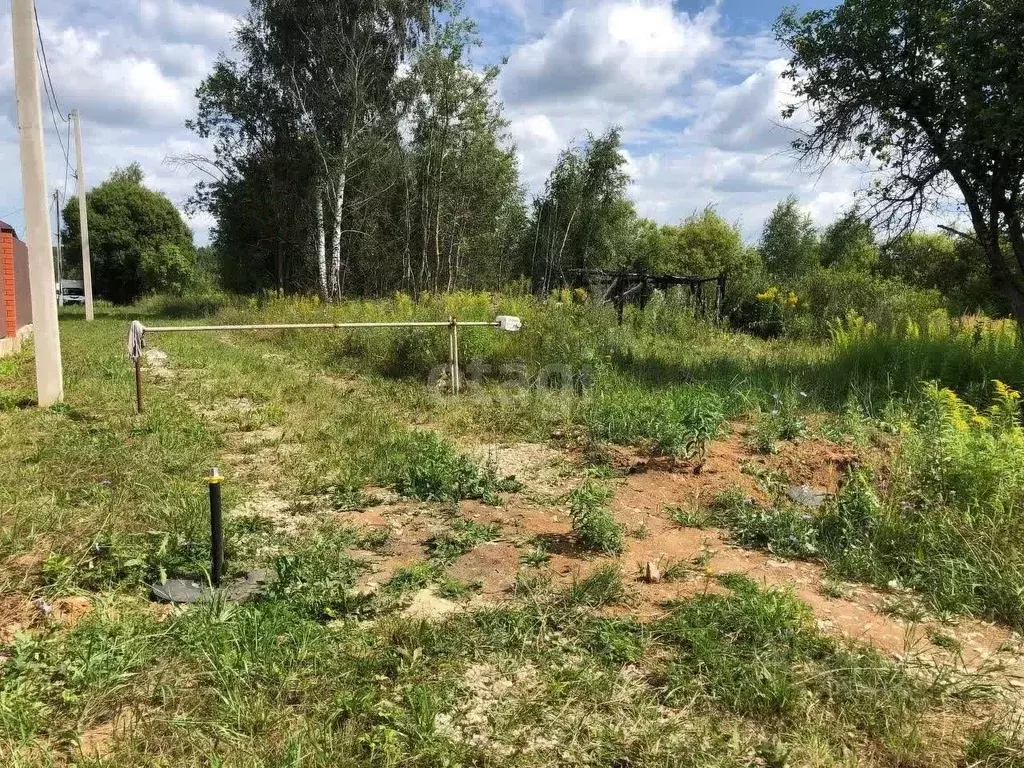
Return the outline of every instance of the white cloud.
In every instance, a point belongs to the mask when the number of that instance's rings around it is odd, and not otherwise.
[[[791,99],[791,92],[781,75],[787,64],[785,59],[773,59],[736,85],[722,88],[712,82],[703,86],[710,91],[709,105],[688,131],[691,139],[719,147],[744,151],[753,151],[786,148],[792,139],[792,129],[782,124],[782,110]]]
[[[182,209],[196,181],[184,170],[176,170],[164,164],[165,158],[187,152],[205,152],[209,148],[186,129],[183,122],[195,113],[194,91],[220,51],[228,47],[237,18],[211,2],[222,3],[230,0],[209,0],[206,4],[163,0],[143,0],[129,7],[113,9],[107,0],[73,0],[69,3],[40,5],[40,28],[60,105],[64,110],[79,109],[82,116],[87,179],[92,187],[102,182],[114,168],[138,162],[145,172],[147,185],[166,194]],[[0,214],[18,210],[10,222],[22,230],[22,206],[10,46],[0,46],[0,97],[7,106],[0,121],[0,156],[13,171],[10,183],[0,189]],[[67,141],[66,125],[59,123],[59,140],[44,99],[43,106],[48,182],[51,188],[65,189],[65,160],[58,143]],[[205,242],[211,223],[207,216],[190,219],[199,242]],[[0,38],[10,40],[10,16],[0,17]],[[68,178],[67,194],[75,194],[75,180]]]
[[[673,86],[704,57],[716,49],[719,43],[713,29],[718,16],[715,7],[693,16],[675,11],[670,0],[606,0],[569,8],[543,37],[520,47],[510,57],[502,77],[501,92],[507,104],[514,108],[526,105],[552,107],[556,110],[579,104],[646,108],[662,101],[668,89]]]
[[[587,5],[577,4],[562,14],[542,38],[526,43],[513,52],[500,82],[501,93],[512,115],[511,129],[521,153],[526,184],[538,192],[561,148],[587,131],[597,132],[614,123],[623,126],[628,170],[635,181],[630,190],[640,213],[664,223],[675,222],[711,204],[725,217],[740,224],[746,238],[754,241],[774,205],[789,194],[797,194],[804,208],[820,223],[828,222],[853,202],[855,190],[864,184],[863,171],[841,164],[816,175],[801,169],[789,150],[796,121],[783,125],[782,110],[791,99],[790,84],[781,77],[787,63],[779,46],[763,33],[747,37],[727,37],[716,4],[693,16],[680,12],[663,0],[601,0]]]
[[[676,91],[689,89],[687,78],[721,46],[715,30],[719,15],[715,6],[694,15],[676,11],[669,0],[600,0],[574,3],[552,22],[542,37],[518,46],[511,54],[499,82],[499,92],[511,119],[511,132],[520,151],[524,180],[533,191],[540,188],[560,150],[572,140],[583,138],[587,132],[600,133],[612,124],[621,124],[630,132],[640,130],[661,116],[680,116],[687,110]]]
[[[181,41],[206,42],[217,44],[231,36],[238,22],[238,17],[206,5],[181,2],[177,0],[141,0],[139,5],[140,17],[144,27],[166,39]]]
[[[55,81],[61,84],[58,94],[68,103],[78,104],[83,111],[88,110],[96,118],[119,124],[129,121],[136,125],[153,125],[178,124],[191,109],[191,81],[167,76],[153,59],[130,54],[120,56],[110,50],[105,36],[94,36],[72,28],[49,34],[48,54]]]

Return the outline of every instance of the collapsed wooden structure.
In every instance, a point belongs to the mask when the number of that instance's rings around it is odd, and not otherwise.
[[[642,308],[646,307],[656,289],[666,293],[672,287],[681,286],[688,289],[695,308],[703,314],[709,314],[710,307],[706,301],[705,286],[713,285],[713,314],[715,322],[721,321],[725,296],[726,280],[724,275],[710,278],[704,277],[649,273],[643,270],[636,271],[626,270],[613,271],[601,270],[576,270],[572,273],[576,278],[574,287],[584,288],[600,300],[613,303],[617,311],[619,324],[622,324],[625,304],[633,303]]]

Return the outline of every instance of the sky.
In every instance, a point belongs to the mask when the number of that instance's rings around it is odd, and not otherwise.
[[[856,192],[868,183],[864,169],[839,164],[823,170],[802,168],[789,150],[793,127],[782,124],[781,110],[791,97],[784,79],[785,53],[771,37],[771,24],[785,3],[781,0],[466,0],[466,13],[478,21],[483,47],[472,55],[474,67],[507,61],[497,84],[529,192],[539,191],[561,148],[614,124],[622,127],[628,168],[634,180],[629,192],[640,214],[664,223],[675,223],[710,204],[740,227],[746,239],[754,242],[775,203],[793,193],[818,224],[826,224],[853,203]],[[209,148],[183,125],[195,112],[194,90],[222,51],[230,53],[233,30],[249,0],[36,0],[41,30],[60,111],[81,110],[88,185],[97,185],[116,167],[139,162],[149,186],[165,193],[182,209],[197,178],[170,160],[189,153],[208,153]],[[0,216],[21,231],[24,226],[13,75],[9,3],[0,22],[0,162],[6,170],[0,189]],[[68,144],[65,124],[54,126],[44,99],[48,188],[75,195],[75,179],[67,174],[61,143]],[[187,218],[199,244],[207,243],[214,220],[202,213]],[[830,4],[803,0],[801,10]]]

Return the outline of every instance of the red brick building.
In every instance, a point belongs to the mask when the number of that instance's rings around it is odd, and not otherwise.
[[[21,339],[29,332],[32,320],[28,266],[28,250],[26,244],[18,238],[14,229],[8,223],[0,221],[0,356],[7,354],[20,348]]]

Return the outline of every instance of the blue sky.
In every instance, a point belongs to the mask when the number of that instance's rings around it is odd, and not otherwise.
[[[785,57],[770,35],[771,25],[784,3],[765,0],[466,0],[466,12],[478,20],[484,47],[473,56],[475,66],[508,60],[498,84],[521,161],[524,184],[537,191],[560,150],[570,141],[615,124],[622,126],[633,184],[630,193],[641,213],[668,224],[713,204],[753,241],[775,202],[794,193],[813,217],[824,224],[851,204],[866,180],[863,170],[839,164],[820,173],[800,168],[788,152],[789,129],[780,125],[780,111],[789,94],[779,77]],[[194,90],[221,50],[229,50],[233,26],[248,0],[36,0],[60,106],[82,110],[89,183],[100,183],[114,167],[139,161],[150,185],[183,206],[196,179],[167,159],[210,149],[183,127],[194,110]],[[0,158],[9,172],[0,190],[0,216],[20,229],[23,224],[10,42],[0,46],[0,89],[5,109],[0,114]],[[64,189],[64,161],[52,125],[46,134],[49,187]],[[206,242],[213,220],[201,214],[189,219],[199,242]],[[9,10],[0,21],[0,39],[10,41]],[[820,7],[821,2],[802,2],[801,8]],[[68,180],[67,192],[74,194],[74,179]]]

